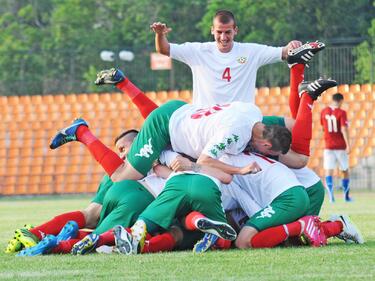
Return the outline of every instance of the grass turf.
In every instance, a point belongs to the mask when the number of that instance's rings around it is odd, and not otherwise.
[[[328,218],[330,213],[344,213],[349,214],[362,233],[366,241],[365,245],[348,245],[337,239],[330,239],[329,246],[317,249],[308,247],[264,249],[258,250],[233,250],[222,252],[209,252],[202,255],[194,255],[190,252],[175,252],[134,256],[104,255],[95,254],[84,256],[56,255],[20,258],[3,252],[8,240],[13,236],[13,230],[27,223],[39,224],[57,214],[68,211],[76,210],[86,206],[91,198],[79,196],[40,198],[0,198],[0,280],[180,280],[335,280],[375,280],[375,232],[374,228],[375,210],[373,203],[375,199],[375,193],[359,192],[353,194],[356,202],[344,204],[337,193],[337,203],[333,204],[325,203],[321,214],[324,219]]]

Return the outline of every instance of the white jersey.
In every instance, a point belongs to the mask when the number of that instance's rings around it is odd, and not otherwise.
[[[273,47],[251,43],[241,43],[235,42],[231,51],[227,53],[223,53],[219,51],[215,42],[207,42],[205,43],[196,43],[170,44],[170,57],[186,64],[191,68],[193,80],[193,98],[192,103],[198,106],[204,107],[208,105],[226,103],[234,101],[238,101],[254,103],[255,99],[255,90],[256,76],[258,68],[264,65],[282,61],[282,47]]]
[[[234,175],[232,182],[240,187],[247,192],[250,196],[261,208],[265,208],[267,206],[278,196],[285,191],[292,187],[302,185],[297,179],[295,175],[288,167],[281,163],[258,154],[247,154],[243,153],[239,155],[225,155],[220,160],[228,164],[239,167],[245,166],[251,163],[255,162],[263,169],[259,172],[254,174],[240,175]],[[231,183],[226,187],[231,188]],[[225,186],[221,187],[225,189]]]
[[[238,102],[234,102],[223,105],[218,105],[205,109],[200,109],[196,106],[187,104],[176,110],[170,118],[169,127],[170,138],[173,150],[177,152],[183,153],[197,159],[202,154],[218,159],[225,153],[236,155],[243,151],[250,140],[254,124],[262,121],[262,113],[254,104]]]
[[[299,169],[291,169],[291,170],[296,176],[299,182],[306,188],[308,188],[314,185],[320,181],[321,180],[319,176],[312,170],[306,167]]]
[[[225,211],[236,210],[240,209],[244,211],[249,218],[263,208],[251,197],[249,193],[248,193],[234,182],[232,181],[229,185],[221,184],[220,187],[222,204]]]
[[[155,198],[161,193],[164,188],[166,181],[166,179],[164,179],[158,176],[154,173],[153,172],[149,172],[147,176],[140,180],[138,182],[145,186],[145,187]]]

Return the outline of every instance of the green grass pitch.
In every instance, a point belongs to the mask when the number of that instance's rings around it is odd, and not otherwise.
[[[233,250],[222,252],[211,252],[200,255],[195,255],[190,252],[175,252],[134,256],[104,255],[94,254],[86,256],[55,255],[36,257],[19,258],[3,252],[8,239],[12,236],[13,230],[27,223],[39,224],[55,215],[63,212],[75,210],[85,207],[91,198],[84,196],[55,197],[47,198],[0,198],[0,280],[185,280],[268,280],[272,281],[281,280],[351,280],[375,280],[375,193],[363,192],[354,192],[355,203],[344,204],[337,193],[337,203],[333,205],[325,202],[322,212],[322,218],[327,219],[331,213],[348,213],[362,232],[366,241],[365,245],[347,245],[337,239],[330,239],[329,246],[317,249],[308,247],[292,248],[280,248],[260,250]]]

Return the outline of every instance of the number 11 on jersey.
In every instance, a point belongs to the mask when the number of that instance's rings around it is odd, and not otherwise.
[[[227,82],[230,82],[231,78],[230,71],[230,67],[226,67],[228,68],[225,68],[224,73],[223,71],[222,78],[223,80],[227,80]]]

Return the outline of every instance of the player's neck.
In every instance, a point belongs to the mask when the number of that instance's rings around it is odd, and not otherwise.
[[[221,46],[217,43],[216,44],[217,49],[220,53],[224,54],[229,53],[233,50],[234,45],[234,41],[232,41],[230,45],[230,46],[225,47]]]

